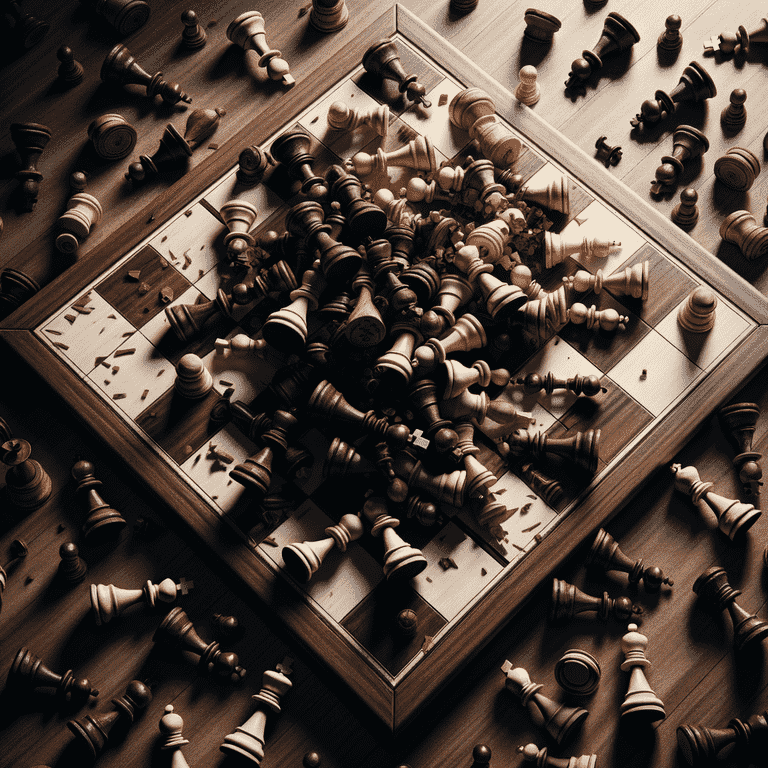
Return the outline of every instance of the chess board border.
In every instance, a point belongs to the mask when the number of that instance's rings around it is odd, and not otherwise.
[[[3,322],[0,335],[5,345],[23,357],[54,391],[136,474],[246,585],[268,603],[274,584],[274,572],[245,544],[222,537],[220,520],[182,478],[157,459],[135,432],[31,331],[57,308],[76,297],[83,287],[114,264],[132,246],[155,230],[236,164],[238,154],[245,144],[260,144],[324,94],[333,80],[340,81],[359,64],[363,52],[375,41],[398,34],[462,83],[484,89],[496,103],[498,114],[520,131],[531,145],[553,158],[607,203],[641,226],[644,236],[674,254],[699,277],[735,304],[753,321],[752,329],[657,427],[648,438],[624,453],[621,470],[599,476],[588,488],[578,514],[570,514],[514,568],[514,577],[498,581],[492,591],[469,609],[427,654],[420,653],[395,677],[383,673],[380,664],[360,652],[346,632],[306,602],[291,601],[270,607],[294,635],[346,683],[393,732],[404,726],[514,614],[538,587],[584,539],[613,517],[652,472],[668,463],[707,415],[738,390],[763,362],[768,334],[768,300],[549,125],[401,5],[396,5],[354,38],[340,37],[336,53],[282,96],[277,109],[272,100],[230,141],[162,194],[155,196],[135,218],[117,231]]]

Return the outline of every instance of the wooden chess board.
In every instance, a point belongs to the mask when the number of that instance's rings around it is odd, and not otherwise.
[[[477,652],[581,542],[612,517],[654,471],[666,465],[711,411],[735,392],[763,361],[768,313],[766,299],[645,203],[402,7],[379,18],[347,48],[285,94],[279,110],[267,110],[154,204],[153,216],[137,218],[10,317],[0,334],[109,447],[247,584],[290,630],[394,731],[401,727]],[[257,232],[280,228],[289,206],[299,198],[277,168],[262,186],[241,190],[235,178],[239,150],[254,143],[267,150],[278,135],[297,126],[311,135],[317,174],[364,148],[369,152],[381,142],[369,128],[350,134],[330,130],[325,119],[329,104],[338,99],[362,107],[388,102],[395,117],[382,147],[390,152],[417,133],[431,137],[441,160],[466,156],[470,137],[449,124],[447,107],[455,93],[474,85],[491,95],[499,115],[519,136],[524,146],[515,168],[532,183],[568,174],[571,188],[570,213],[556,221],[556,231],[609,235],[622,245],[606,259],[587,259],[578,254],[539,278],[548,290],[577,269],[612,271],[649,259],[651,295],[644,301],[603,293],[584,300],[629,316],[626,330],[603,334],[570,324],[539,346],[521,348],[505,363],[520,375],[532,371],[599,376],[605,390],[596,400],[568,395],[523,396],[512,388],[507,397],[534,417],[536,430],[566,437],[587,429],[603,430],[599,467],[593,478],[565,470],[563,502],[553,509],[521,479],[518,468],[485,449],[483,457],[499,479],[494,491],[514,512],[504,524],[501,541],[477,523],[473,504],[457,509],[443,505],[436,524],[426,528],[409,519],[398,529],[410,543],[421,548],[429,564],[422,574],[395,590],[380,570],[381,541],[368,538],[350,546],[345,557],[334,551],[307,586],[293,581],[282,569],[281,547],[290,541],[319,538],[327,525],[360,508],[367,482],[364,472],[340,480],[323,476],[323,463],[334,430],[309,424],[299,441],[314,457],[312,471],[285,490],[295,509],[274,525],[234,525],[252,502],[211,449],[211,443],[240,463],[258,448],[230,423],[210,420],[211,411],[227,389],[234,389],[231,399],[255,403],[288,358],[273,350],[247,358],[215,353],[214,339],[259,331],[259,312],[248,305],[211,325],[203,337],[184,347],[170,335],[165,306],[214,298],[221,283],[220,255],[225,227],[217,215],[222,203],[238,195],[259,208]],[[433,104],[429,111],[394,98],[360,68],[361,55],[374,41],[395,38],[406,69],[417,73]],[[214,375],[214,392],[192,406],[181,407],[173,394],[174,364],[189,350],[203,357]],[[685,334],[676,320],[678,309],[697,285],[709,285],[719,298],[715,326],[707,335]],[[416,611],[420,628],[412,640],[397,641],[390,630],[393,613],[407,607]],[[407,178],[407,172],[392,167],[388,184],[397,191]]]

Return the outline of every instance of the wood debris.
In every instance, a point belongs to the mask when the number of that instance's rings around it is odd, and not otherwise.
[[[120,349],[114,352],[114,357],[120,357],[134,354],[136,350],[135,348],[123,348],[125,349]]]
[[[73,305],[72,308],[76,311],[81,314],[89,314],[94,311],[94,307],[83,306],[77,305]]]
[[[220,147],[219,146],[217,143],[211,143],[208,145],[208,149],[216,151],[214,150],[216,150]]]
[[[525,514],[530,510],[532,506],[532,502],[527,502],[521,509],[521,514]]]
[[[142,281],[138,287],[137,291],[139,295],[143,295],[147,294],[150,290],[151,289],[148,283]]]
[[[124,399],[128,396],[127,395],[126,393],[116,393],[112,395],[112,399],[115,400],[119,400]]]
[[[193,212],[191,209],[189,209],[184,212],[185,217],[189,217],[192,216]]]
[[[438,106],[442,107],[443,106],[448,102],[448,98],[447,94],[442,93],[439,97],[438,102]]]
[[[140,279],[141,271],[142,270],[130,270],[127,274],[127,278],[134,281],[138,281]]]
[[[64,317],[70,324],[74,323],[76,319],[76,315],[65,315]]]
[[[112,314],[111,314],[107,316],[109,320],[110,319],[116,319],[116,315]]]
[[[532,531],[540,525],[540,522],[536,522],[535,524],[526,528],[522,529],[522,532],[525,533]]]
[[[442,557],[437,563],[442,567],[444,571],[446,571],[452,568],[454,569],[458,569],[458,566],[452,558],[448,557]]]
[[[69,346],[66,344],[60,341],[53,341],[53,346],[63,350],[68,350]]]
[[[301,18],[307,14],[312,7],[312,3],[309,4],[300,8],[298,14],[297,18]]]
[[[278,543],[277,542],[274,538],[273,536],[268,536],[263,539],[262,543],[266,544],[266,545],[274,547],[278,547]]]
[[[174,298],[174,292],[172,288],[165,286],[159,290],[159,297],[160,301],[164,304],[168,304],[172,302]]]
[[[120,366],[118,365],[114,365],[111,371],[112,375],[116,375],[119,371],[120,370]]]
[[[234,463],[235,457],[225,450],[220,448],[215,443],[210,443],[208,451],[207,458],[214,458],[226,464]]]
[[[141,400],[145,400],[147,397],[149,393],[149,389],[145,389],[142,393],[140,398]]]
[[[435,642],[433,636],[425,636],[421,647],[421,651],[426,654],[435,646]]]
[[[484,567],[480,569],[482,570],[480,571],[482,576],[486,576],[487,575],[487,571]]]
[[[518,550],[518,551],[525,552],[525,550],[524,548],[517,545],[516,543],[512,542],[511,544],[514,548]]]
[[[52,335],[62,335],[62,332],[54,329],[45,329],[46,332]]]

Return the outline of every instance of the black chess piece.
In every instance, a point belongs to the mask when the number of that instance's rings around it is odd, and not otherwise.
[[[75,60],[73,50],[67,46],[61,46],[57,52],[57,58],[61,62],[58,71],[58,79],[62,86],[67,88],[72,87],[82,82],[84,75],[84,71],[82,66],[79,62]]]
[[[21,539],[15,539],[11,542],[10,549],[10,553],[11,559],[2,566],[0,566],[0,611],[2,611],[3,601],[3,594],[7,584],[9,570],[17,564],[21,560],[27,556],[28,552],[28,545]]]
[[[600,527],[592,545],[585,564],[598,566],[607,571],[615,570],[627,573],[629,578],[629,585],[638,584],[641,580],[647,592],[658,592],[663,584],[672,586],[674,582],[663,574],[659,567],[645,567],[642,558],[634,561],[625,554],[620,548],[617,541],[606,531]]]
[[[40,287],[36,280],[15,268],[5,268],[0,274],[0,318],[4,318],[39,291]]]
[[[388,223],[387,216],[379,206],[362,198],[362,185],[359,179],[355,176],[346,172],[341,165],[332,165],[325,174],[326,181],[329,185],[331,198],[339,202],[341,206],[341,211],[351,232],[361,237],[366,236],[374,238],[382,237]]]
[[[141,182],[155,175],[172,171],[185,169],[192,152],[191,148],[184,138],[172,124],[168,124],[161,138],[159,147],[152,156],[140,155],[138,162],[131,163],[125,177],[135,182]]]
[[[76,544],[72,542],[64,542],[59,549],[60,561],[57,574],[66,584],[73,585],[82,582],[87,572],[87,566],[85,562],[79,555],[79,550]]]
[[[37,167],[38,160],[51,138],[51,130],[44,125],[35,123],[12,123],[10,127],[11,138],[21,158],[21,169],[14,175],[20,185],[17,192],[20,212],[32,212],[38,199],[40,184],[44,177]]]
[[[228,318],[232,318],[233,302],[233,296],[224,292],[222,288],[218,290],[215,298],[207,302],[196,304],[175,304],[165,308],[165,314],[171,328],[180,342],[187,344],[200,335],[207,324],[215,318],[222,316]]]
[[[411,100],[421,104],[428,109],[432,103],[425,98],[426,90],[424,86],[418,82],[418,76],[414,74],[408,75],[403,67],[395,41],[383,40],[370,46],[363,56],[362,64],[367,72],[380,78],[394,81],[398,86],[399,92]]]
[[[680,125],[673,134],[673,151],[671,156],[662,156],[662,164],[656,169],[655,180],[651,182],[651,193],[655,195],[661,194],[663,190],[676,184],[678,179],[684,168],[684,162],[701,157],[709,148],[709,142],[706,136],[699,130],[689,125]]]
[[[53,689],[60,702],[69,704],[74,707],[78,707],[88,702],[91,697],[96,698],[100,692],[90,684],[89,679],[76,677],[71,669],[59,675],[46,666],[41,658],[25,647],[21,647],[17,653],[9,671],[7,680],[8,686],[16,691],[24,689],[32,691],[39,688]]]
[[[127,523],[122,515],[103,500],[97,489],[102,486],[102,482],[95,477],[95,467],[90,461],[80,460],[72,466],[71,474],[77,485],[76,493],[81,496],[88,515],[83,525],[83,532],[87,543],[97,545],[109,542],[115,543]]]
[[[560,579],[554,579],[553,583],[550,613],[550,620],[554,622],[571,620],[579,613],[596,613],[598,618],[604,622],[611,616],[619,622],[624,622],[633,617],[642,614],[642,608],[626,597],[611,599],[605,591],[600,598],[589,595],[573,585]]]
[[[274,160],[285,165],[290,176],[301,183],[301,192],[311,200],[325,199],[328,191],[322,178],[314,174],[313,168],[314,158],[310,151],[311,139],[308,134],[300,130],[293,130],[282,135],[273,142],[270,148],[270,154]]]
[[[726,727],[718,729],[697,725],[682,725],[677,727],[677,740],[679,753],[690,768],[705,768],[714,764],[720,754],[727,752],[731,758],[737,760],[739,764],[750,762],[758,765],[765,753],[765,744],[768,737],[768,710],[759,714],[755,714],[744,720],[737,718],[731,719]]]
[[[121,37],[126,37],[141,28],[149,18],[151,11],[149,3],[144,0],[79,0],[82,4],[86,5],[114,28]]]
[[[509,436],[508,441],[510,452],[513,456],[530,456],[534,459],[550,454],[562,457],[591,473],[597,471],[601,430],[588,430],[584,432],[578,432],[571,437],[557,438],[551,438],[545,433],[538,433],[521,429]]]
[[[23,11],[16,0],[6,0],[4,10],[10,15],[13,20],[13,35],[14,39],[19,40],[22,46],[25,50],[29,50],[39,43],[49,31],[50,27],[49,23],[41,20],[29,13]]]
[[[763,455],[751,449],[757,421],[760,414],[759,406],[754,403],[734,403],[722,407],[718,412],[719,419],[722,427],[736,449],[737,453],[732,460],[732,464],[738,473],[744,493],[750,495],[762,484],[762,470],[759,463]]]

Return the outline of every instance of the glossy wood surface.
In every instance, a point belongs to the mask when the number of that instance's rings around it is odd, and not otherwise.
[[[552,747],[504,686],[500,666],[506,658],[526,668],[548,695],[559,698],[552,667],[563,652],[574,646],[593,652],[603,666],[602,684],[586,705],[591,714],[580,737],[557,755],[597,752],[599,766],[676,766],[675,727],[682,722],[718,726],[768,707],[764,658],[734,659],[728,621],[699,605],[690,589],[695,577],[712,564],[723,565],[742,594],[738,602],[762,615],[768,583],[761,561],[767,531],[764,517],[752,528],[746,547],[729,543],[672,487],[671,476],[660,470],[609,527],[626,552],[659,566],[676,580],[674,589],[654,599],[638,595],[647,609],[642,628],[649,638],[649,681],[666,705],[667,717],[648,737],[620,729],[618,712],[628,677],[619,671],[621,627],[581,620],[565,628],[547,625],[547,584],[410,729],[392,742],[367,718],[357,703],[312,661],[196,541],[177,525],[61,408],[26,370],[3,377],[0,411],[16,435],[27,439],[55,482],[53,499],[19,522],[5,503],[0,563],[15,536],[30,543],[30,556],[10,576],[0,620],[0,678],[21,645],[27,645],[57,671],[70,668],[89,677],[100,689],[98,712],[136,676],[156,681],[155,699],[124,742],[101,756],[99,765],[166,765],[169,757],[157,749],[157,722],[169,702],[184,717],[189,765],[235,764],[218,751],[224,736],[249,717],[262,672],[290,654],[295,658],[294,687],[268,729],[265,765],[300,765],[305,751],[318,750],[325,766],[470,765],[472,745],[484,741],[494,750],[493,764],[519,765],[516,746],[531,741]],[[711,149],[683,178],[699,190],[700,220],[690,236],[765,292],[764,264],[746,262],[734,246],[719,243],[718,224],[730,211],[749,207],[761,220],[768,176],[761,175],[748,195],[739,196],[714,182],[713,163],[729,146],[746,146],[763,159],[762,142],[768,123],[759,106],[765,102],[764,53],[757,44],[745,66],[702,56],[702,40],[743,23],[750,30],[764,12],[758,3],[740,3],[737,21],[732,3],[614,3],[592,12],[579,2],[551,2],[544,8],[564,21],[548,53],[521,44],[525,4],[484,0],[464,18],[450,14],[447,1],[403,3],[504,86],[514,89],[520,65],[536,63],[543,94],[534,111],[592,156],[599,134],[624,147],[622,163],[609,171],[646,199],[656,165],[671,151],[671,127],[681,121],[704,129]],[[123,165],[99,166],[87,150],[86,126],[105,111],[120,111],[140,129],[135,154],[153,152],[163,127],[177,110],[149,104],[143,96],[107,93],[97,77],[102,58],[118,39],[77,3],[51,4],[26,0],[23,8],[51,22],[51,30],[41,45],[4,66],[0,155],[4,156],[0,193],[5,230],[0,241],[0,267],[16,266],[45,284],[66,266],[52,248],[51,229],[67,198],[67,175],[84,163],[91,172],[91,190],[109,213],[80,252],[83,261],[123,224],[171,205],[190,179],[164,180],[139,193],[127,191]],[[195,10],[208,31],[208,46],[196,54],[179,53],[182,3],[155,3],[149,24],[124,41],[150,73],[159,69],[194,96],[193,106],[223,106],[229,113],[208,143],[224,144],[247,121],[252,99],[271,100],[278,109],[282,90],[265,82],[223,36],[230,18],[253,7],[241,2],[210,3]],[[246,638],[234,646],[250,673],[236,690],[196,676],[193,668],[153,651],[152,634],[160,617],[137,610],[98,630],[87,615],[90,582],[130,587],[168,576],[195,580],[195,588],[181,603],[207,640],[211,635],[207,620],[214,611],[235,613],[247,628]],[[152,544],[130,535],[111,553],[81,552],[91,567],[84,583],[67,591],[55,583],[59,544],[76,536],[81,521],[68,471],[78,454],[97,461],[105,496],[133,522],[141,514],[165,520],[171,529]],[[393,4],[347,0],[351,21],[342,32],[324,38],[309,31],[299,3],[262,3],[269,44],[282,50],[296,78],[316,76],[317,65]],[[70,751],[67,718],[50,703],[40,713],[23,706],[0,724],[0,766],[65,765]],[[642,144],[629,138],[629,120],[656,88],[671,89],[689,60],[702,62],[718,84],[718,95],[704,107],[682,110]],[[623,12],[642,35],[631,54],[607,65],[596,87],[571,101],[561,87],[574,58],[596,44],[607,11]],[[18,216],[4,204],[15,184],[9,122],[34,121],[49,125],[54,137],[38,165],[45,176],[36,212]],[[739,491],[730,462],[732,451],[715,421],[707,421],[678,459],[693,464],[727,496]],[[684,46],[674,65],[661,66],[654,43],[670,11],[683,17]],[[58,46],[68,44],[87,71],[84,83],[60,94],[53,84]],[[737,137],[724,138],[718,118],[735,86],[747,89],[748,123]],[[595,593],[621,594],[625,582],[596,577],[586,582],[579,550],[557,574]],[[768,376],[761,371],[742,397],[768,407]],[[761,419],[756,434],[757,451],[768,447],[768,433]],[[667,216],[676,197],[653,204]],[[192,164],[212,161],[201,147]]]

